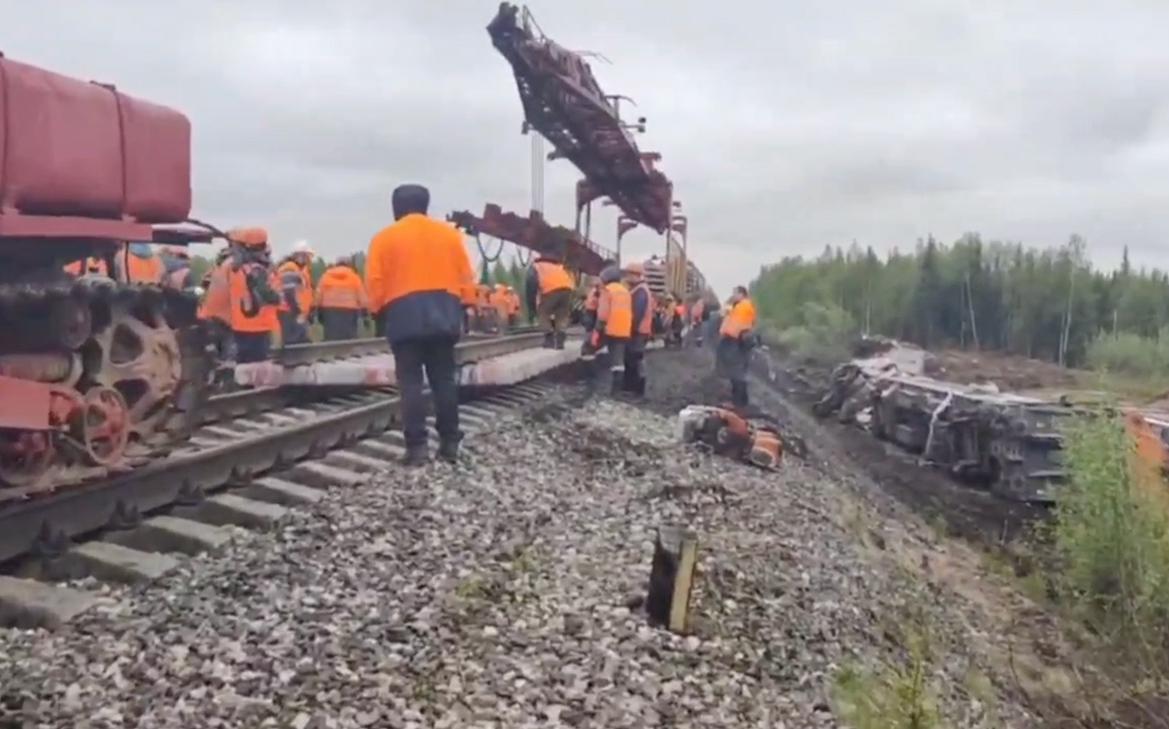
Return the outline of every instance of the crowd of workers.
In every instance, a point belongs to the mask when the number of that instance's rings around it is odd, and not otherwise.
[[[373,321],[377,335],[386,337],[393,353],[401,397],[407,465],[428,461],[423,382],[430,383],[441,459],[456,460],[460,441],[454,347],[461,334],[473,325],[490,332],[516,325],[521,311],[520,297],[509,285],[476,285],[462,236],[453,226],[428,216],[429,190],[419,185],[402,185],[391,195],[395,222],[377,233],[369,244],[363,281],[352,258],[342,258],[326,269],[314,287],[311,272],[314,253],[306,243],[298,243],[284,260],[273,266],[268,231],[260,227],[237,228],[227,232],[228,243],[201,281],[194,281],[186,248],[132,243],[117,254],[112,274],[102,259],[79,261],[66,267],[68,272],[115,275],[121,280],[200,290],[199,315],[209,326],[222,361],[248,363],[267,359],[276,333],[285,345],[308,342],[310,323],[321,323],[326,341],[357,338],[360,321]],[[634,262],[621,266],[610,260],[584,298],[583,321],[586,331],[583,353],[596,362],[595,387],[607,385],[611,393],[644,396],[647,385],[645,351],[650,340],[660,337],[667,346],[702,346],[704,329],[717,322],[716,361],[719,375],[730,380],[733,404],[748,406],[746,379],[750,349],[754,344],[755,311],[744,287],[737,287],[724,310],[700,297],[688,303],[671,295],[655,296],[646,282],[644,264]],[[531,264],[524,286],[529,319],[538,317],[547,348],[564,349],[577,286],[563,262],[564,251],[547,251]]]

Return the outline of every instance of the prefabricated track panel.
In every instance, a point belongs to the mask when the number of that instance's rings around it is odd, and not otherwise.
[[[127,218],[145,223],[179,223],[189,216],[192,196],[190,182],[191,131],[189,120],[177,111],[122,94],[110,87],[71,78],[0,56],[0,213],[108,218]]]

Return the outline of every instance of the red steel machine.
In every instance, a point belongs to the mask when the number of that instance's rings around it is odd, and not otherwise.
[[[191,204],[190,166],[191,130],[188,119],[177,111],[123,94],[111,86],[77,80],[0,56],[0,502],[104,473],[124,462],[129,451],[155,451],[185,429],[187,416],[200,400],[204,350],[192,295],[148,285],[131,285],[104,274],[118,270],[116,256],[125,255],[130,242],[178,244],[211,240],[209,231],[187,225]],[[63,267],[81,261],[81,276],[67,275]]]

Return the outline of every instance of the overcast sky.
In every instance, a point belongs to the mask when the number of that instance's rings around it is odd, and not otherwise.
[[[753,277],[761,263],[854,240],[877,248],[906,247],[929,232],[948,242],[966,231],[1038,245],[1057,245],[1078,231],[1096,260],[1112,265],[1126,243],[1136,264],[1169,265],[1169,2],[892,0],[839,2],[660,0],[533,0],[530,5],[543,30],[567,48],[604,53],[592,66],[606,92],[632,95],[650,124],[641,148],[658,152],[690,219],[692,256],[720,293]],[[398,182],[420,181],[432,188],[433,213],[480,208],[489,200],[523,212],[529,205],[529,138],[520,135],[521,108],[509,66],[492,46],[484,28],[499,6],[491,0],[247,0],[106,0],[0,0],[5,20],[0,50],[10,57],[81,77],[115,83],[124,91],[181,108],[193,122],[196,214],[220,225],[266,224],[280,250],[302,236],[328,257],[366,247],[370,235],[389,220],[388,193]],[[552,220],[572,225],[575,169],[559,160],[546,169],[546,208]],[[616,226],[610,209],[594,217],[594,239],[611,247]],[[661,238],[637,231],[626,237],[630,249],[645,255],[660,249]]]

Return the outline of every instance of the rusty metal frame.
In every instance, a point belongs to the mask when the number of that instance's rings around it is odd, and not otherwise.
[[[672,183],[655,165],[661,155],[641,151],[621,119],[612,97],[604,92],[581,55],[564,48],[531,28],[531,24],[521,21],[519,7],[504,2],[487,28],[493,44],[512,67],[528,126],[535,129],[553,144],[554,150],[548,158],[568,158],[588,179],[587,188],[578,188],[577,209],[601,196],[608,196],[631,218],[661,234],[669,226]]]
[[[495,237],[534,251],[538,254],[564,252],[566,265],[570,268],[591,275],[598,275],[606,260],[615,260],[615,253],[565,227],[549,225],[538,211],[533,211],[526,217],[510,212],[505,213],[499,205],[488,202],[481,217],[467,211],[456,211],[446,216],[448,220],[471,235],[483,234]]]

